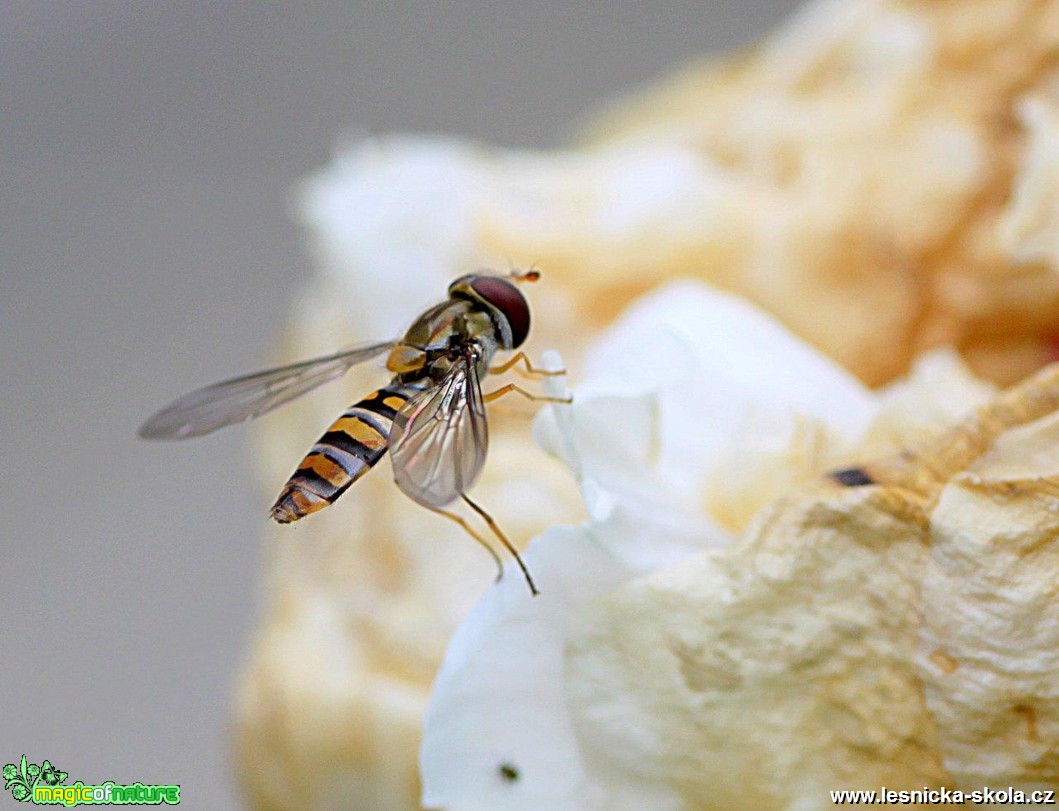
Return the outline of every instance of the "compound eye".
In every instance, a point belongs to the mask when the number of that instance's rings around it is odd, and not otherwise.
[[[506,319],[511,329],[512,345],[504,348],[516,348],[522,344],[528,335],[530,324],[530,313],[528,303],[515,284],[505,279],[491,276],[477,276],[470,281],[470,286],[479,296],[497,309]]]

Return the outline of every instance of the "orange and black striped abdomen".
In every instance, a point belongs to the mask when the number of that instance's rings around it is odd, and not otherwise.
[[[290,523],[329,505],[382,458],[388,447],[388,435],[397,412],[420,388],[394,383],[371,394],[348,408],[326,431],[308,453],[282,489],[271,511],[271,518],[282,524]]]

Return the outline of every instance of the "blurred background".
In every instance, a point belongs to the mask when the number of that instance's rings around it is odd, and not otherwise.
[[[516,2],[374,3],[325,0],[281,7],[250,3],[14,0],[5,3],[0,39],[2,273],[0,277],[2,485],[0,762],[50,760],[76,780],[181,784],[189,807],[239,808],[227,754],[228,703],[259,599],[259,543],[271,494],[257,491],[247,470],[244,432],[236,429],[186,445],[154,446],[134,439],[144,416],[185,390],[260,367],[270,356],[294,293],[313,270],[292,210],[292,187],[328,160],[334,143],[344,135],[398,131],[452,133],[506,146],[547,147],[563,144],[584,111],[693,57],[742,46],[776,24],[796,4],[785,0],[666,2]]]

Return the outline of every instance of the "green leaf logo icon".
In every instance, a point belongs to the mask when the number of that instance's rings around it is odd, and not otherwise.
[[[67,773],[59,771],[47,760],[45,760],[41,769],[40,778],[46,785],[53,786],[59,785],[63,783],[67,777]]]

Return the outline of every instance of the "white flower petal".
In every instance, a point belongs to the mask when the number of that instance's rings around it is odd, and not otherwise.
[[[321,263],[338,287],[346,290],[350,301],[360,303],[357,313],[360,328],[373,337],[396,335],[406,325],[410,314],[429,305],[455,276],[474,268],[480,259],[472,216],[486,172],[481,150],[464,141],[391,136],[385,139],[367,139],[338,153],[329,167],[306,183],[300,198],[301,216],[314,233]]]
[[[424,807],[457,811],[576,808],[575,798],[584,780],[580,751],[566,710],[563,683],[563,654],[567,628],[588,598],[622,584],[632,573],[596,544],[585,528],[554,528],[535,540],[524,556],[541,590],[541,597],[531,597],[516,570],[509,568],[502,582],[489,591],[454,636],[442,666],[426,716],[421,759]],[[517,770],[518,780],[506,780],[500,771],[505,764]]]
[[[586,383],[579,388],[571,417],[584,475],[609,491],[651,501],[662,492],[662,502],[691,514],[697,510],[705,487],[722,483],[732,460],[772,455],[795,440],[806,417],[827,425],[839,440],[850,443],[861,435],[876,411],[876,399],[856,378],[805,344],[756,307],[697,282],[681,280],[637,301],[595,348],[586,362]],[[538,439],[547,450],[557,448],[551,416],[543,416],[538,427]]]
[[[779,410],[794,409],[829,421],[839,430],[855,436],[864,429],[874,410],[873,396],[851,373],[809,346],[760,309],[741,298],[721,292],[699,282],[688,280],[669,284],[633,304],[590,356],[587,377],[620,381],[633,372],[654,382],[669,370],[670,376],[693,374],[686,359],[649,351],[661,332],[682,340],[693,353],[692,360],[700,395],[705,399],[695,411],[707,411],[712,419],[717,411],[733,411],[747,403],[760,403]]]

